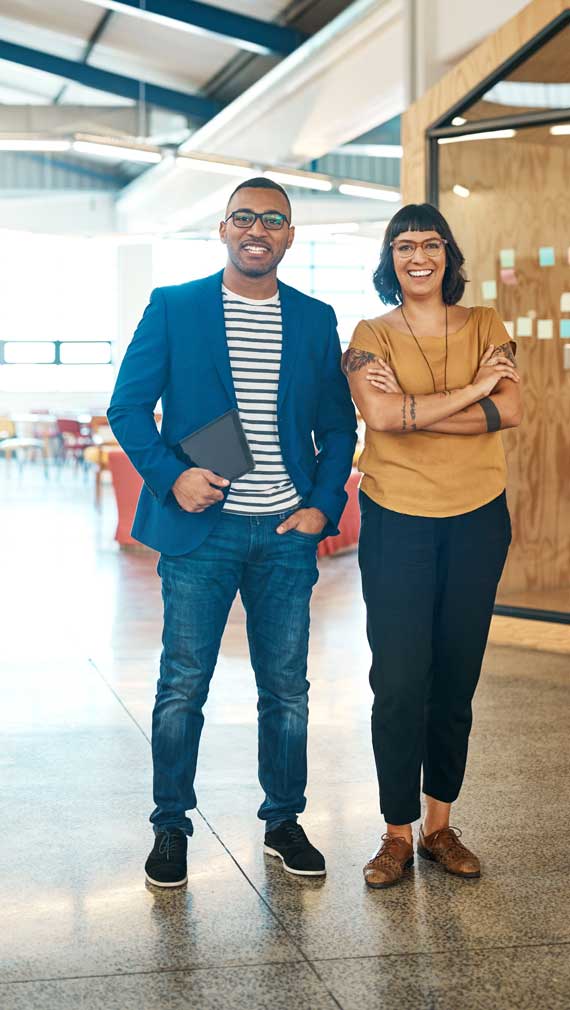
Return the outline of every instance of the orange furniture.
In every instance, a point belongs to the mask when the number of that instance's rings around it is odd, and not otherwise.
[[[111,472],[118,513],[118,522],[115,534],[115,538],[121,547],[141,546],[131,537],[130,533],[142,484],[142,480],[124,452],[118,447],[106,446],[107,464]],[[322,557],[355,547],[358,541],[360,521],[358,502],[358,488],[360,473],[353,469],[346,486],[348,502],[339,525],[340,532],[338,536],[327,538],[319,543],[318,556]]]

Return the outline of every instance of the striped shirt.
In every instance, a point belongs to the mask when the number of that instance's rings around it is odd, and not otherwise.
[[[233,380],[240,417],[255,463],[255,469],[232,483],[224,507],[224,511],[246,515],[279,513],[293,508],[302,500],[285,468],[280,448],[277,420],[277,402],[282,344],[282,325],[281,308],[278,291],[271,299],[257,300],[243,298],[222,286],[225,327]]]

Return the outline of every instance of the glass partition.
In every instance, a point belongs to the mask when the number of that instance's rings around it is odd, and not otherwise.
[[[514,530],[512,549],[498,593],[498,613],[570,623],[570,202],[567,197],[570,168],[570,10],[556,20],[505,65],[446,113],[428,132],[429,158],[429,198],[446,215],[465,255],[469,283],[464,304],[485,304],[495,307],[517,344],[517,359],[525,389],[526,416],[521,427],[503,434],[509,467],[508,495]]]

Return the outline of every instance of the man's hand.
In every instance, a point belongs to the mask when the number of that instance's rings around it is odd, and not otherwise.
[[[223,499],[223,493],[215,488],[225,487],[229,486],[229,481],[215,474],[208,469],[198,468],[189,468],[180,475],[172,486],[172,491],[179,505],[184,511],[193,513],[202,512],[210,506]]]
[[[290,515],[275,531],[279,534],[283,534],[295,529],[303,533],[313,534],[317,535],[323,530],[328,521],[326,516],[319,508],[300,508]]]

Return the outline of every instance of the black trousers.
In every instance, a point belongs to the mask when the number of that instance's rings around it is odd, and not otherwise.
[[[448,518],[415,517],[382,508],[360,491],[361,523],[359,558],[367,617],[367,632],[372,655],[370,682],[374,695],[372,714],[372,738],[379,783],[381,810],[388,824],[407,824],[420,818],[420,779],[423,768],[423,792],[443,802],[453,802],[459,794],[464,776],[472,717],[471,704],[480,673],[497,587],[510,545],[511,529],[505,494],[471,512]]]

